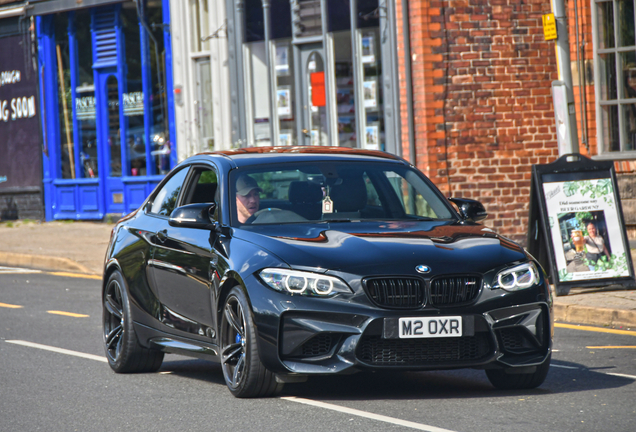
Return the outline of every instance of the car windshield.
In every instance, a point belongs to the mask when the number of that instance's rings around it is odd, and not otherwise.
[[[341,161],[289,163],[241,168],[232,172],[230,182],[233,210],[232,225],[322,222],[352,222],[370,220],[429,220],[450,219],[455,217],[450,207],[438,191],[415,170],[403,164]]]

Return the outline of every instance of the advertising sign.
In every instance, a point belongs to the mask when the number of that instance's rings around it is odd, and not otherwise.
[[[23,35],[1,38],[0,63],[0,155],[0,193],[7,190],[17,190],[27,187],[42,187],[41,143],[39,117],[39,104],[37,98],[38,75],[32,68],[31,58],[25,53]]]
[[[528,251],[539,259],[551,276],[551,282],[557,287],[557,293],[567,293],[570,287],[598,287],[612,285],[635,286],[634,273],[624,225],[619,195],[617,190],[613,162],[609,161],[594,161],[577,154],[563,156],[552,164],[534,166],[529,222]]]

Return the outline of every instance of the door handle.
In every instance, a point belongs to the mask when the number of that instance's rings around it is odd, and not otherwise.
[[[308,137],[309,139],[310,135],[308,129],[302,129],[302,133],[306,136],[304,137]]]
[[[157,239],[162,243],[163,243],[167,240],[168,236],[167,233],[167,229],[165,229],[158,232],[157,233]]]

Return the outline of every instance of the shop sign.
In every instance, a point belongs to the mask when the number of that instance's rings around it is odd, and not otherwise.
[[[143,92],[131,92],[129,93],[124,93],[122,96],[124,107],[124,116],[135,116],[144,114]],[[95,96],[84,96],[75,98],[76,112],[78,120],[95,120],[95,105],[96,103]],[[109,109],[117,109],[119,105],[118,100],[111,100],[109,103]]]
[[[312,89],[311,91],[312,105],[315,107],[319,107],[326,106],[325,80],[324,72],[315,72],[310,74],[311,85]]]
[[[631,287],[635,285],[633,268],[624,225],[620,200],[617,190],[613,161],[593,161],[578,154],[564,155],[552,164],[533,166],[528,242],[528,251],[539,259],[551,276],[551,282],[557,287],[557,294],[568,292],[570,287],[595,287],[613,285]]]
[[[0,152],[0,194],[3,190],[27,187],[41,187],[41,158],[42,140],[40,135],[39,110],[37,95],[38,79],[37,70],[33,70],[30,55],[25,55],[24,44],[24,37],[20,35],[1,38],[2,47],[0,54]]]

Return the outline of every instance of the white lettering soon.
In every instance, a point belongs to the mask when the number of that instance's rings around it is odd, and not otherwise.
[[[10,101],[6,100],[0,100],[0,120],[7,122],[9,119],[14,120],[24,118],[33,118],[36,114],[35,96],[30,96],[30,97],[14,98]]]

